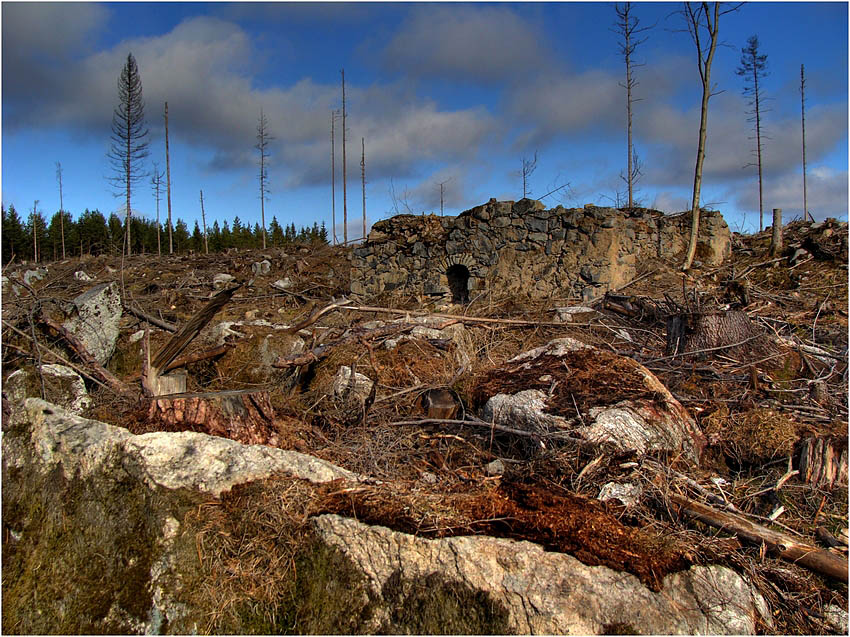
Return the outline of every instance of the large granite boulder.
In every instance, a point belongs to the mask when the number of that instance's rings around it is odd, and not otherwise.
[[[120,334],[119,326],[122,313],[122,303],[117,284],[113,282],[96,285],[73,299],[66,310],[68,317],[62,325],[75,335],[86,348],[101,365],[106,365],[113,354]]]

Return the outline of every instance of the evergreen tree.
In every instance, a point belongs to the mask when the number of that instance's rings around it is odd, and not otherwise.
[[[198,253],[202,253],[204,246],[203,235],[198,224],[197,220],[195,220],[191,240],[191,249]]]
[[[14,257],[19,259],[23,258],[23,254],[26,242],[26,231],[16,210],[13,204],[10,204],[9,209],[2,208],[2,260],[3,264],[7,263]]]
[[[227,221],[225,220],[223,223],[221,231],[221,249],[226,250],[233,247],[232,234]]]
[[[220,227],[217,220],[215,220],[208,237],[210,250],[213,252],[218,252],[222,251],[222,235]]]
[[[269,226],[269,228],[271,239],[271,243],[273,247],[282,247],[284,242],[284,234],[282,228],[274,216]]]
[[[176,223],[174,232],[175,252],[179,253],[180,252],[189,249],[189,241],[190,237],[187,224],[179,218]]]
[[[131,254],[131,196],[132,188],[144,175],[141,162],[148,156],[147,128],[145,126],[141,79],[136,61],[130,52],[118,80],[119,106],[114,109],[112,124],[111,144],[108,156],[116,174],[111,180],[125,198],[127,254]]]

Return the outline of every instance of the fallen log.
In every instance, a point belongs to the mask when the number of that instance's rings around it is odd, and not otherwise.
[[[708,525],[736,535],[750,542],[757,544],[764,543],[768,549],[777,553],[782,559],[799,565],[820,574],[846,583],[848,578],[848,562],[846,557],[842,557],[828,551],[804,544],[783,533],[778,532],[731,513],[720,511],[704,504],[674,493],[667,493],[669,500],[678,507],[678,512]]]
[[[177,331],[177,326],[168,322],[159,319],[138,309],[131,306],[130,304],[124,303],[123,308],[137,317],[155,326],[172,333]]]

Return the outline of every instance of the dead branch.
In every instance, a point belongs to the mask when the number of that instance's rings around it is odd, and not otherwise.
[[[735,514],[719,511],[709,506],[674,493],[668,493],[667,497],[679,508],[679,512],[708,525],[737,535],[752,543],[759,544],[763,542],[769,549],[774,551],[784,560],[795,563],[815,572],[846,583],[848,576],[848,560],[827,551],[798,542],[789,536],[754,523]]]
[[[335,301],[320,309],[315,310],[307,317],[294,325],[287,328],[286,332],[292,334],[313,324],[320,318],[326,314],[334,310],[344,306],[349,303],[348,299],[342,299],[339,301]]]
[[[371,306],[358,306],[344,305],[341,309],[364,312],[386,313],[406,316],[433,317],[464,323],[481,323],[502,324],[529,327],[564,327],[565,323],[561,322],[530,321],[526,320],[476,317],[438,313],[432,313],[420,310],[404,310]],[[569,327],[589,327],[596,325],[592,323],[569,323]]]
[[[129,303],[124,303],[123,306],[127,311],[139,318],[149,323],[166,331],[174,333],[178,329],[176,325],[159,319],[138,309],[133,307]]]
[[[118,393],[124,394],[129,392],[129,387],[122,381],[116,377],[99,363],[78,338],[63,326],[49,317],[43,310],[39,319],[47,326],[58,333],[67,343],[83,363],[90,369],[92,374]]]

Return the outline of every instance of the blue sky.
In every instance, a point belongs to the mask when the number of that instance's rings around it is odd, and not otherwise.
[[[2,2],[2,201],[25,215],[36,199],[47,218],[60,208],[55,162],[62,163],[64,206],[75,217],[88,207],[106,213],[123,210],[123,199],[113,196],[107,152],[118,78],[129,51],[136,57],[142,79],[152,161],[165,168],[163,105],[168,100],[173,215],[190,223],[200,218],[199,192],[203,190],[207,221],[260,221],[256,131],[260,108],[266,114],[272,136],[266,218],[299,226],[331,221],[330,111],[341,107],[340,69],[345,68],[346,88],[349,239],[362,236],[361,138],[365,138],[368,224],[398,212],[440,211],[440,182],[444,182],[445,214],[455,214],[493,198],[518,200],[522,195],[521,160],[538,154],[537,170],[529,177],[532,196],[541,196],[566,182],[571,187],[544,199],[549,206],[611,205],[624,190],[626,148],[624,71],[612,2],[525,3],[92,3]],[[758,185],[753,162],[753,133],[737,68],[748,37],[757,34],[770,71],[762,86],[769,110],[763,114],[765,209],[783,208],[786,220],[802,214],[800,64],[806,65],[806,124],[809,208],[816,218],[848,218],[848,3],[752,2],[720,19],[721,41],[711,75],[719,93],[711,99],[702,203],[721,210],[732,228],[753,230],[758,222]],[[643,205],[671,212],[689,208],[698,130],[700,90],[695,48],[676,13],[681,3],[635,3],[632,8],[650,38],[637,49],[634,127],[635,147],[644,169],[636,194]],[[147,180],[135,188],[133,213],[155,219],[154,192]],[[337,236],[342,237],[341,134],[336,124],[336,190]]]

